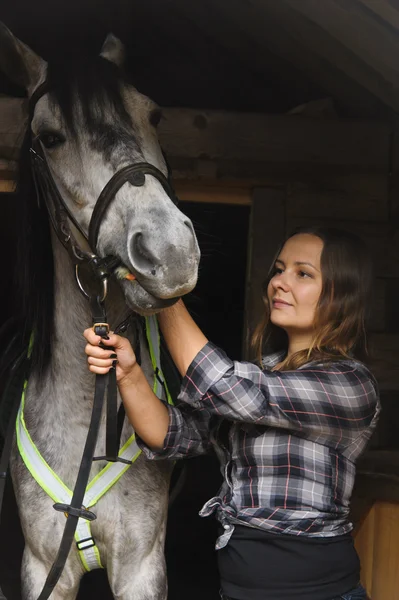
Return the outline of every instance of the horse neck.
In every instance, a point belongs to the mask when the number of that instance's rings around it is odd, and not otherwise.
[[[83,331],[92,324],[89,303],[80,292],[74,277],[74,269],[69,256],[53,234],[54,278],[54,331],[51,350],[51,362],[40,382],[34,372],[29,380],[29,387],[25,405],[25,423],[40,452],[65,483],[71,487],[76,479],[76,468],[80,461],[89,425],[94,393],[94,377],[87,367],[87,358],[84,351],[85,343]],[[126,317],[127,309],[119,290],[111,290],[109,300],[109,317],[113,327]],[[105,446],[105,424],[103,420],[98,437],[96,453],[103,454]],[[122,444],[131,436],[131,429],[126,421],[122,436]],[[99,462],[93,464],[93,473],[97,472],[104,466]]]

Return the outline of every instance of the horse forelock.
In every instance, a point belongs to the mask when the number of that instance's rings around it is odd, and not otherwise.
[[[133,124],[130,115],[126,109],[122,92],[122,88],[129,83],[125,75],[112,63],[100,57],[93,57],[77,61],[73,60],[61,64],[48,63],[47,80],[50,100],[53,105],[57,105],[70,132],[75,136],[79,135],[78,127],[82,125],[82,119],[86,131],[91,135],[96,135],[100,124],[113,122],[118,124],[120,128],[131,129]],[[77,108],[79,108],[79,120],[77,117],[78,113]]]

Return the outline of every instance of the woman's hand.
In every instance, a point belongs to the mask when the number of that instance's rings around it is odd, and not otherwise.
[[[96,374],[105,374],[109,372],[110,368],[116,367],[116,376],[119,384],[130,378],[135,370],[135,366],[139,368],[134,351],[130,343],[127,339],[112,333],[109,334],[109,339],[105,339],[95,334],[92,328],[89,328],[84,331],[84,336],[88,342],[85,348],[85,352],[88,357],[88,362],[89,370]],[[99,346],[100,342],[105,346],[111,346],[110,351]]]
[[[88,358],[89,370],[97,374],[106,374],[114,365],[116,369],[116,375],[119,389],[126,411],[127,416],[137,434],[151,449],[162,449],[169,425],[169,414],[167,408],[155,395],[138,363],[130,342],[126,339],[110,332],[109,339],[104,339],[94,333],[93,328],[84,330],[84,336],[88,342],[85,349]],[[99,346],[101,342],[105,345],[115,349],[105,349]]]

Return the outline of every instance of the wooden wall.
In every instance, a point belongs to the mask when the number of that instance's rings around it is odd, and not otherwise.
[[[361,574],[362,582],[372,600],[399,600],[399,503],[393,503],[379,501],[374,504],[358,528],[355,534],[355,545],[359,555],[362,569]]]

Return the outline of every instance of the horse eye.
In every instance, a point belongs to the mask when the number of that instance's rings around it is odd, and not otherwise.
[[[154,109],[150,114],[149,120],[152,126],[157,127],[162,117],[162,113],[161,109]]]
[[[45,147],[45,148],[50,149],[54,148],[64,143],[65,139],[60,134],[52,132],[44,132],[38,135],[40,140]]]

